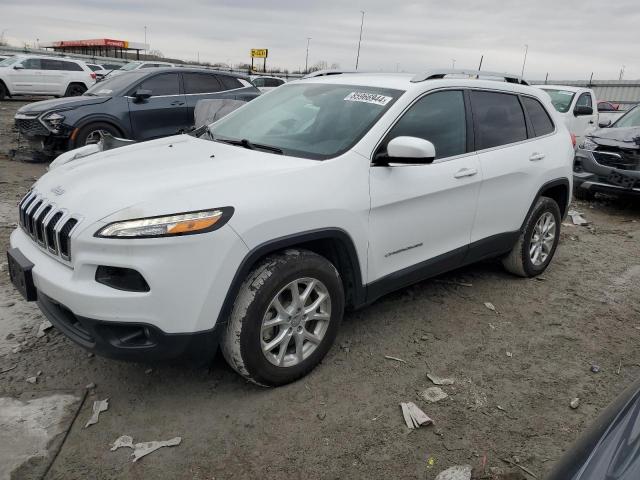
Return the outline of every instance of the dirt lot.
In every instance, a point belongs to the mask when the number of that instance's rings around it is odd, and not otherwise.
[[[0,259],[0,372],[16,364],[16,368],[0,375],[0,397],[36,398],[58,392],[83,392],[87,384],[94,382],[46,478],[51,479],[115,479],[366,478],[431,479],[450,465],[470,463],[480,475],[491,467],[507,468],[502,459],[514,459],[541,478],[586,425],[590,424],[599,411],[640,374],[640,205],[631,203],[603,200],[575,205],[592,224],[592,228],[564,226],[560,247],[549,270],[539,279],[519,279],[506,274],[496,262],[482,263],[389,295],[365,309],[347,314],[335,346],[312,374],[297,383],[277,389],[264,389],[246,383],[218,358],[209,370],[124,363],[92,357],[53,329],[40,339],[35,334],[42,319],[34,305],[23,302],[10,286],[5,259]],[[9,160],[5,153],[15,142],[11,129],[12,117],[20,102],[0,102],[0,249],[5,250],[15,221],[15,203],[46,167]],[[136,441],[161,440],[182,436],[181,445],[159,451],[133,464],[128,449],[109,451],[114,440],[125,433]],[[435,424],[412,432],[405,427],[398,403],[412,400],[434,419]],[[430,405],[417,394],[431,385],[426,373],[455,377],[454,385],[443,387],[449,398]],[[14,478],[31,478],[45,469],[56,453],[54,449],[47,460],[32,460],[15,473]],[[83,429],[94,399],[110,398],[110,407],[91,428]],[[582,399],[576,411],[568,406],[573,396]],[[35,385],[24,381],[38,371],[42,372]],[[600,373],[590,373],[592,363],[601,366]],[[384,359],[386,355],[402,358],[405,362]],[[490,311],[483,302],[491,302],[498,311]],[[452,284],[461,281],[473,284],[469,287]]]

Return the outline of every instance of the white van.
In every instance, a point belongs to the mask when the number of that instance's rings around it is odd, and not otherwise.
[[[579,144],[586,134],[598,127],[598,117],[597,102],[595,94],[591,89],[579,87],[556,85],[542,85],[538,87],[545,91],[550,96],[553,105],[563,119],[570,132],[576,136],[576,140]]]

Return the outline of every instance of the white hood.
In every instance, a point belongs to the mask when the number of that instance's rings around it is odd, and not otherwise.
[[[266,177],[312,167],[320,162],[252,150],[184,135],[180,135],[110,150],[65,164],[47,173],[37,181],[34,187],[38,192],[62,208],[87,220],[86,225],[112,216],[109,221],[227,206],[233,206],[234,199],[266,186]]]

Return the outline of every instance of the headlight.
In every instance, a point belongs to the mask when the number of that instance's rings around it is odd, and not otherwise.
[[[95,235],[104,238],[146,238],[187,235],[210,232],[223,226],[233,214],[234,209],[230,207],[222,207],[222,208],[145,218],[114,222],[100,229]]]
[[[65,118],[63,115],[54,112],[46,115],[43,117],[43,121],[55,132],[58,130]]]
[[[588,137],[586,137],[583,143],[580,147],[581,148],[585,150],[595,150],[599,145],[593,141]]]

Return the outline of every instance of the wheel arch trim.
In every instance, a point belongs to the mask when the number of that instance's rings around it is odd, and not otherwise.
[[[542,185],[536,194],[523,220],[520,231],[524,231],[527,221],[537,202],[540,197],[544,196],[544,193],[550,189],[561,186],[566,188],[567,198],[566,205],[559,205],[562,214],[561,216],[561,220],[565,218],[568,211],[568,206],[571,200],[571,185],[568,178],[562,177],[547,182]]]

